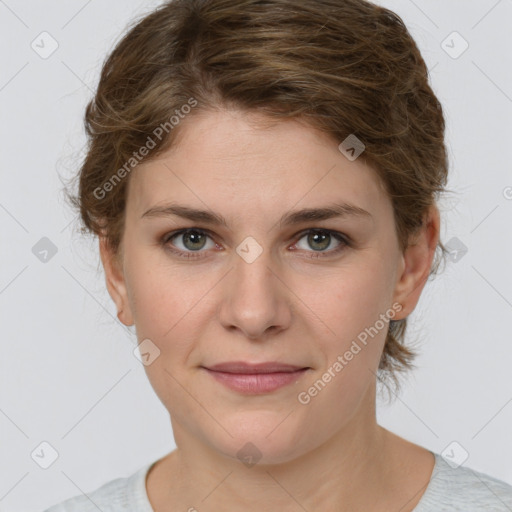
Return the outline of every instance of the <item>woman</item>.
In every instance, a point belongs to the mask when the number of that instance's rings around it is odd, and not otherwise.
[[[105,62],[96,95],[86,110],[86,124],[90,145],[79,175],[79,194],[73,199],[86,229],[97,235],[108,289],[123,324],[136,327],[141,361],[155,392],[169,412],[177,449],[127,478],[113,480],[87,496],[74,497],[48,511],[127,510],[139,512],[245,510],[371,511],[512,510],[512,487],[408,441],[377,425],[375,414],[377,382],[398,384],[398,374],[409,370],[415,354],[404,345],[407,316],[414,310],[428,277],[437,270],[436,249],[444,256],[437,199],[446,186],[448,169],[442,108],[429,85],[426,65],[401,19],[395,13],[362,0],[176,0],[159,7],[130,30]]]

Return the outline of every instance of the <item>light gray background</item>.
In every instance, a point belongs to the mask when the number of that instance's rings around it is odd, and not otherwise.
[[[134,336],[118,320],[98,266],[97,243],[73,233],[74,219],[62,200],[60,176],[72,175],[83,151],[82,111],[96,84],[103,59],[131,19],[161,3],[156,1],[116,0],[31,1],[0,0],[0,55],[1,161],[0,214],[1,232],[0,287],[1,342],[0,377],[0,511],[38,511],[64,498],[94,489],[112,478],[129,475],[143,465],[156,460],[174,447],[168,415],[150,387],[141,364],[133,354]],[[417,368],[392,406],[378,405],[379,423],[406,438],[440,453],[455,440],[470,454],[464,465],[512,483],[512,342],[510,331],[512,316],[512,169],[512,33],[512,0],[477,0],[387,0],[378,2],[401,15],[419,45],[430,71],[433,87],[445,109],[451,165],[450,187],[457,192],[441,205],[443,219],[442,236],[445,243],[455,236],[469,251],[448,265],[444,273],[428,284],[410,327],[422,347]],[[42,469],[30,456],[43,440],[51,444],[60,455],[48,469]],[[455,30],[470,44],[468,50],[455,60],[440,45]],[[46,30],[60,45],[48,59],[41,58],[30,46]],[[48,237],[58,250],[45,264],[31,250],[42,237]],[[451,39],[444,43],[460,50],[460,41]]]

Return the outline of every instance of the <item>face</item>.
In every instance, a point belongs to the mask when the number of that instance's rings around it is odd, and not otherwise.
[[[156,159],[140,165],[131,174],[127,199],[122,266],[114,267],[104,246],[100,247],[109,289],[126,325],[135,324],[139,343],[144,340],[149,364],[144,367],[154,390],[171,415],[173,430],[186,432],[202,444],[232,458],[250,441],[263,453],[262,463],[290,462],[346,430],[351,422],[370,413],[372,390],[390,319],[405,318],[416,304],[437,242],[436,228],[408,253],[400,253],[391,204],[374,170],[366,165],[362,157],[350,162],[338,149],[338,142],[295,120],[263,125],[264,117],[236,111],[205,112],[182,121],[179,143]],[[265,376],[235,376],[207,370],[220,363],[240,361],[250,363],[279,362],[302,370]]]

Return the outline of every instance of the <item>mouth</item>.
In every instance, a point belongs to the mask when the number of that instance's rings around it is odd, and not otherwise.
[[[254,364],[243,362],[227,362],[201,368],[217,381],[232,390],[244,394],[262,394],[269,393],[299,380],[311,368],[275,362],[271,362]]]

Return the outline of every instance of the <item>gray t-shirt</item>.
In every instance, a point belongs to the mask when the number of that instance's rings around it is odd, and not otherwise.
[[[439,454],[432,452],[435,457],[435,463],[429,484],[420,501],[415,508],[413,512],[435,512],[452,511],[475,512],[512,512],[512,486],[488,475],[463,466],[454,468]],[[154,512],[148,498],[145,485],[146,475],[155,462],[141,468],[129,477],[119,478],[110,481],[89,494],[73,497],[44,511],[45,512],[101,512]]]

